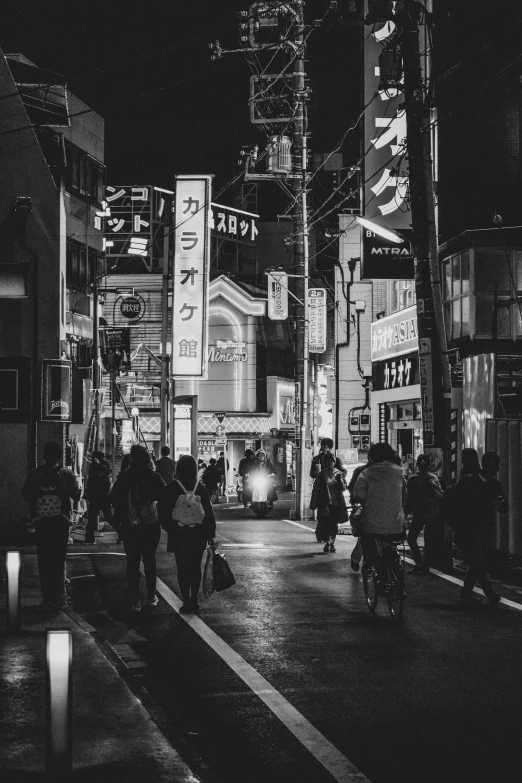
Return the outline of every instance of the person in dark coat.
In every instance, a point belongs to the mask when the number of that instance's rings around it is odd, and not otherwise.
[[[314,481],[310,506],[311,511],[317,509],[319,521],[321,519],[325,543],[323,552],[328,553],[336,552],[335,541],[338,530],[338,524],[348,521],[348,514],[343,492],[346,486],[342,472],[335,467],[335,456],[330,452],[324,456],[322,470]]]
[[[498,455],[492,451],[484,454],[481,468],[477,452],[473,449],[467,448],[462,451],[462,463],[461,476],[452,494],[453,502],[458,504],[458,510],[461,517],[457,529],[459,544],[469,560],[469,566],[459,600],[472,604],[481,602],[481,598],[472,593],[477,580],[492,606],[496,606],[502,598],[494,589],[486,573],[487,556],[493,541],[495,529],[495,512],[506,513],[508,507],[501,484],[496,477],[500,463]]]
[[[412,513],[412,520],[407,539],[415,566],[407,572],[419,575],[429,573],[429,567],[428,563],[423,562],[423,558],[417,542],[418,536],[429,520],[438,515],[443,494],[438,477],[433,473],[429,472],[430,460],[428,455],[420,454],[417,459],[417,471],[408,478],[407,485],[408,497],[406,511]]]
[[[222,474],[217,466],[215,458],[211,458],[208,465],[203,474],[202,480],[207,490],[212,501],[218,501],[219,489],[218,489],[222,481]]]
[[[225,459],[224,452],[221,451],[219,454],[219,458],[217,461],[217,466],[220,471],[222,475],[222,479],[220,487],[220,494],[222,495],[226,494],[227,481],[229,466],[229,460]]]
[[[165,491],[165,497],[160,509],[161,525],[168,535],[167,552],[174,552],[178,574],[178,581],[183,604],[179,612],[185,615],[199,611],[198,596],[202,575],[201,568],[203,555],[208,543],[213,543],[216,532],[215,518],[207,489],[197,478],[197,463],[191,455],[182,455],[177,462],[175,480],[168,485]],[[178,498],[186,491],[196,494],[200,498],[205,515],[202,522],[192,526],[180,524],[171,517]]]
[[[174,478],[175,474],[175,464],[170,455],[170,448],[164,445],[161,449],[161,458],[156,461],[156,470],[162,477],[166,485],[170,483]]]
[[[360,465],[356,468],[354,470],[348,486],[350,505],[353,507],[357,505],[354,495],[354,489],[359,475],[371,464],[371,460],[368,458],[367,464]],[[363,555],[360,538],[358,538],[357,543],[352,552],[351,557],[351,569],[358,572],[360,568],[360,562]]]
[[[239,461],[238,472],[242,479],[243,499],[243,504],[245,508],[251,503],[252,495],[251,489],[249,489],[247,485],[248,483],[246,478],[252,469],[255,463],[254,454],[252,450],[248,449],[245,452],[245,456]]]
[[[125,471],[120,473],[110,493],[110,499],[114,508],[115,521],[120,530],[127,558],[127,575],[130,597],[133,611],[141,611],[141,603],[139,594],[140,572],[140,563],[143,559],[147,596],[148,607],[156,606],[158,602],[156,594],[156,551],[160,540],[159,505],[164,500],[165,484],[162,477],[152,469],[149,452],[142,445],[133,445],[130,452],[130,467]]]
[[[30,510],[35,529],[37,558],[42,598],[42,606],[57,608],[67,607],[67,597],[65,587],[65,570],[72,504],[80,499],[80,488],[75,474],[70,470],[60,466],[62,454],[61,446],[55,442],[49,442],[44,445],[44,464],[29,472],[22,489],[22,496],[30,505]]]
[[[95,533],[99,528],[99,517],[100,511],[103,511],[105,520],[110,523],[112,519],[112,514],[109,497],[111,486],[110,476],[111,474],[111,467],[108,461],[105,459],[102,451],[96,450],[92,453],[91,464],[89,470],[86,490],[83,497],[88,501],[88,520],[85,532],[85,544],[95,544]]]
[[[334,445],[333,439],[328,438],[322,438],[320,450],[318,454],[313,458],[309,476],[314,479],[318,476],[322,469],[323,465],[323,459],[327,453],[334,453],[332,452]],[[341,460],[339,457],[335,457],[335,465],[336,469],[342,472],[345,477],[347,472],[344,468]]]

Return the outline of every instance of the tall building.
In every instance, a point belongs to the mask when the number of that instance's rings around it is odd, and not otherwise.
[[[102,266],[102,232],[95,213],[100,210],[103,180],[103,119],[68,91],[64,77],[41,69],[21,54],[1,55],[0,60],[0,98],[3,102],[0,120],[0,146],[3,162],[0,177],[3,197],[0,207],[0,239],[3,249],[0,265],[0,360],[1,388],[0,425],[0,460],[4,467],[0,480],[0,525],[13,529],[28,515],[19,492],[27,471],[41,461],[44,442],[52,439],[63,444],[65,460],[79,472],[82,451],[73,447],[82,440],[87,411],[92,335],[92,300],[89,289],[96,269],[99,274]]]

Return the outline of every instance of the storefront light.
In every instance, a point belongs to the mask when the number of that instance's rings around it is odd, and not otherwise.
[[[400,236],[394,232],[385,228],[374,222],[361,217],[356,217],[357,222],[364,227],[376,234],[388,240],[397,244],[402,244],[405,240]]]

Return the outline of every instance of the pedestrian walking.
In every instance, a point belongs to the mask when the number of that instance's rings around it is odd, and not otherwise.
[[[217,462],[215,458],[211,458],[208,465],[203,474],[202,480],[207,490],[212,502],[219,502],[219,487],[222,481],[222,474],[217,466]]]
[[[247,477],[251,471],[255,463],[254,452],[250,449],[245,450],[245,456],[239,461],[238,472],[242,482],[242,490],[243,504],[245,508],[250,505],[252,497],[252,490],[246,485],[248,484]]]
[[[321,471],[314,481],[310,506],[311,511],[317,509],[318,520],[320,520],[325,543],[323,551],[327,553],[336,552],[335,541],[338,531],[338,524],[348,521],[348,514],[343,492],[347,488],[342,472],[335,467],[336,456],[330,452],[324,455]]]
[[[68,605],[65,587],[65,566],[73,502],[79,501],[81,491],[76,476],[72,471],[61,466],[62,451],[59,443],[49,442],[44,445],[44,464],[29,473],[22,489],[22,496],[29,505],[35,529],[37,558],[43,606],[62,608]]]
[[[182,455],[177,462],[175,480],[169,484],[165,491],[165,498],[160,508],[162,528],[168,533],[167,551],[175,554],[179,586],[183,603],[179,613],[186,614],[194,613],[199,610],[198,597],[202,574],[201,572],[202,558],[208,543],[213,543],[216,531],[215,517],[207,489],[197,478],[197,463],[191,455]]]
[[[112,519],[112,512],[110,504],[109,496],[111,485],[110,477],[111,473],[111,467],[108,461],[104,457],[103,451],[96,450],[92,453],[91,464],[89,470],[86,489],[84,496],[88,503],[88,509],[87,516],[88,520],[85,532],[84,544],[93,545],[96,543],[95,538],[95,534],[99,529],[99,519],[100,511],[103,511],[104,517],[107,522],[111,523]]]
[[[156,463],[156,471],[163,479],[166,485],[175,478],[175,464],[173,460],[170,456],[171,451],[168,446],[163,446],[161,449],[161,458]]]
[[[501,483],[496,477],[501,462],[496,452],[488,452],[483,455],[482,467],[475,449],[465,448],[462,452],[461,462],[462,466],[459,482],[452,490],[449,502],[453,504],[454,525],[457,542],[469,559],[469,564],[460,597],[461,601],[470,604],[481,604],[481,598],[473,594],[474,585],[478,582],[492,606],[496,606],[502,598],[494,589],[486,573],[488,554],[492,545],[495,529],[495,512],[506,513],[508,508]]]
[[[141,445],[133,445],[130,452],[130,467],[124,472],[120,473],[110,493],[110,499],[114,509],[115,521],[120,527],[126,554],[128,587],[133,611],[140,611],[142,607],[140,599],[140,562],[143,561],[147,596],[147,606],[151,607],[157,605],[158,601],[156,594],[156,553],[161,533],[158,504],[164,499],[165,483],[162,477],[152,469],[149,452]]]
[[[362,471],[357,479],[353,492],[355,500],[363,506],[360,522],[361,534],[361,543],[363,551],[363,573],[371,568],[379,557],[376,541],[376,536],[390,541],[403,539],[405,518],[404,510],[407,498],[406,484],[402,470],[395,462],[395,454],[390,444],[380,442],[371,445],[369,452],[370,465]]]
[[[333,453],[334,441],[329,438],[322,438],[319,453],[313,458],[309,476],[314,479],[318,476],[322,469],[322,465],[324,457],[327,453]],[[335,457],[335,467],[342,472],[345,477],[348,472],[344,468],[339,457]]]
[[[408,478],[407,485],[408,498],[407,503],[407,512],[412,514],[412,520],[407,537],[408,544],[416,565],[407,573],[420,575],[429,573],[429,566],[424,560],[417,541],[420,534],[424,527],[439,514],[443,492],[438,477],[433,473],[429,472],[430,460],[428,455],[420,454],[417,459],[417,471]]]
[[[222,480],[220,486],[220,494],[225,496],[226,492],[227,482],[229,467],[229,460],[225,458],[224,453],[222,450],[219,454],[219,457],[217,461],[217,467],[221,472],[222,476]]]

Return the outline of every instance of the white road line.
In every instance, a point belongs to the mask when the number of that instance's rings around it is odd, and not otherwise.
[[[222,659],[243,681],[291,732],[302,745],[313,755],[338,783],[369,783],[369,779],[365,776],[301,714],[250,665],[198,617],[180,615],[188,624]],[[157,578],[157,590],[167,603],[178,613],[182,603],[169,587],[161,580]]]
[[[430,567],[430,573],[459,586],[463,588],[463,581],[453,576],[437,570]],[[522,604],[513,601],[502,597],[500,603],[522,612]],[[314,529],[291,520],[283,519],[283,521],[310,531],[315,533]],[[475,587],[473,591],[483,596],[485,595],[481,588]],[[348,542],[347,538],[337,536],[336,543],[340,541]],[[415,562],[411,559],[405,556],[405,561],[414,566]]]

